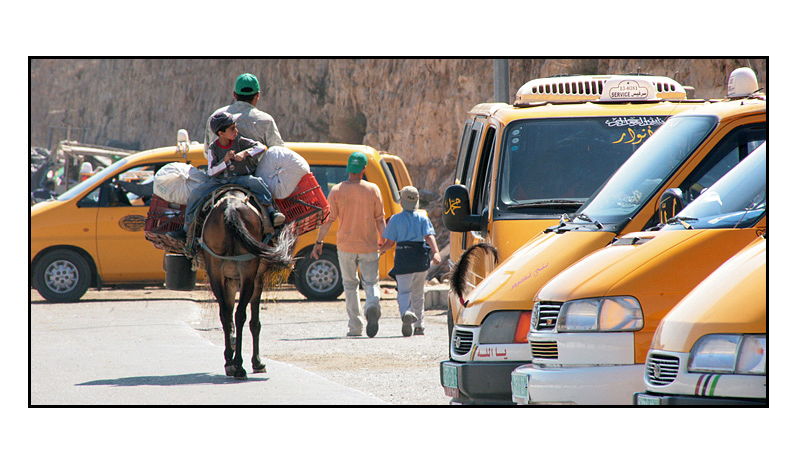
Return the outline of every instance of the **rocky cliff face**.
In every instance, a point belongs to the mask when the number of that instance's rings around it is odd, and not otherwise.
[[[441,194],[452,179],[459,140],[467,111],[476,103],[493,101],[493,61],[489,59],[263,59],[241,60],[201,59],[33,59],[30,63],[30,146],[48,146],[67,136],[64,127],[72,127],[72,138],[89,144],[119,145],[140,150],[174,144],[177,130],[185,127],[194,140],[202,140],[204,123],[212,111],[231,102],[234,77],[248,71],[259,77],[263,92],[258,107],[274,116],[284,140],[360,143],[403,157],[417,187]],[[767,85],[767,60],[758,59],[595,59],[510,59],[510,94],[529,79],[567,73],[596,74],[638,72],[670,76],[695,88],[697,98],[723,98],[728,74],[737,67],[749,66],[757,72],[761,88]],[[440,202],[428,208],[444,245],[448,237],[440,222]]]

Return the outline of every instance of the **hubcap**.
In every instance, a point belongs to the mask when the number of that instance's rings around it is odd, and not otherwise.
[[[58,260],[50,264],[44,272],[45,285],[54,292],[59,293],[65,293],[70,291],[76,287],[78,282],[79,276],[78,270],[74,264],[66,260]]]
[[[339,274],[337,269],[333,263],[324,259],[313,262],[308,268],[306,274],[306,281],[311,289],[315,292],[322,293],[330,291],[335,287],[339,280]]]

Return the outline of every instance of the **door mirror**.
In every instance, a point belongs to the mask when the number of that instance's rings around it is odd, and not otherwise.
[[[445,190],[443,205],[443,222],[445,227],[449,230],[455,232],[479,231],[481,228],[481,215],[472,215],[468,192],[467,188],[462,185],[451,185]]]
[[[659,223],[664,224],[668,221],[667,220],[674,217],[684,208],[685,204],[681,190],[677,188],[668,188],[660,197],[658,208],[658,213]]]

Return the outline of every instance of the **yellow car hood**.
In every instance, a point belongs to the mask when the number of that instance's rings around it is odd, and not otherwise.
[[[663,296],[674,294],[685,295],[721,264],[752,241],[757,236],[754,229],[699,229],[695,230],[673,230],[631,233],[624,236],[615,244],[592,253],[553,279],[540,292],[537,298],[543,301],[564,301],[585,298],[621,295],[630,295],[639,298],[652,295]]]
[[[542,286],[560,272],[589,253],[607,245],[615,236],[612,232],[589,231],[574,231],[563,233],[541,233],[525,244],[489,275],[466,297],[465,305],[458,319],[458,324],[467,325],[479,325],[487,314],[496,309],[508,309],[531,310],[534,297]]]
[[[703,335],[719,333],[745,333],[752,334],[767,333],[767,298],[766,294],[767,282],[767,241],[763,238],[759,238],[726,262],[708,277],[679,303],[660,323],[651,345],[652,349],[680,352],[689,352],[697,340]]]

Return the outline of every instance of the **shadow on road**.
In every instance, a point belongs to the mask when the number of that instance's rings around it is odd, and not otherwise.
[[[165,386],[223,384],[238,383],[250,381],[255,381],[259,382],[268,381],[268,377],[249,378],[245,380],[239,380],[219,374],[203,373],[194,373],[192,374],[171,375],[163,376],[145,376],[98,380],[77,384],[77,386],[117,386],[121,387],[140,386]]]

